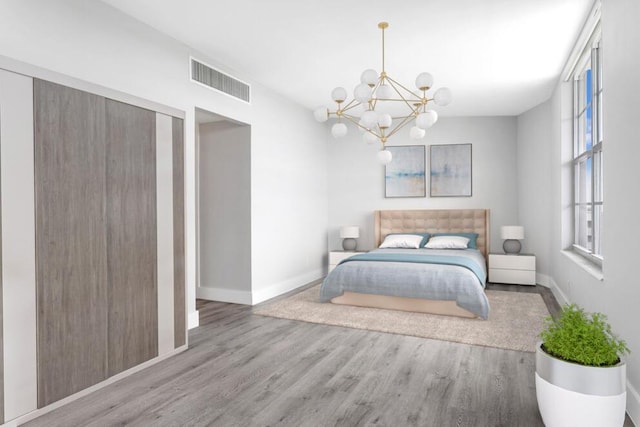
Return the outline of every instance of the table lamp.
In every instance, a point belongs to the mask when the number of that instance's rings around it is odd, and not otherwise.
[[[503,249],[506,254],[512,254],[514,255],[520,253],[521,249],[521,245],[520,240],[524,238],[524,227],[520,226],[501,226],[501,238],[504,239]]]
[[[359,226],[343,226],[340,230],[340,237],[343,238],[342,246],[345,251],[355,251],[357,246],[357,242],[356,240],[359,236]]]

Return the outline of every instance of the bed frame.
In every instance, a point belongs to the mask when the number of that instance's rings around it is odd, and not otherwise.
[[[388,233],[400,233],[423,232],[435,233],[450,232],[473,232],[478,233],[477,247],[484,256],[488,260],[489,242],[489,209],[449,209],[447,210],[386,210],[374,211],[374,242],[377,248]],[[350,305],[447,315],[472,318],[478,316],[456,305],[455,301],[447,301],[376,295],[351,292],[345,292],[344,294],[331,300],[332,303]]]

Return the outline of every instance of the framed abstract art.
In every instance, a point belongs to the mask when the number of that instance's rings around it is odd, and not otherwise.
[[[468,197],[472,196],[472,144],[452,144],[450,145],[430,145],[430,197]]]
[[[392,161],[385,166],[385,197],[389,198],[398,197],[426,197],[425,146],[421,145],[413,145],[409,146],[390,146],[386,148],[392,153]]]

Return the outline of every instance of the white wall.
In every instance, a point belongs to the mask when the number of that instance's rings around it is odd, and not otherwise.
[[[539,123],[550,123],[552,113],[551,102],[547,101],[517,118],[517,165],[518,223],[525,226],[525,237],[522,243],[522,251],[526,253],[536,253],[537,283],[549,284],[551,243],[550,233],[554,208],[551,176],[553,168],[557,166],[552,157],[557,152],[552,149],[553,142],[551,126],[540,126]]]
[[[316,236],[326,230],[326,143],[323,128],[313,121],[311,112],[283,98],[253,81],[250,77],[234,71],[100,2],[80,0],[3,0],[0,4],[0,55],[127,93],[185,111],[185,171],[187,232],[186,236],[188,301],[190,315],[195,314],[195,216],[195,106],[252,125],[252,201],[253,265],[252,292],[260,292],[267,288],[272,291],[299,286],[322,270],[322,262],[326,247],[325,239]],[[252,85],[252,105],[189,82],[189,58],[190,54]],[[305,215],[285,215],[284,206]],[[304,250],[299,250],[304,239]]]
[[[199,229],[198,233],[199,249],[199,280],[196,294],[200,298],[219,300],[251,301],[251,127],[227,121],[200,124],[198,145],[199,161]]]
[[[253,117],[251,154],[252,164],[252,257],[253,279],[252,283],[253,303],[259,302],[322,277],[327,250],[326,239],[328,215],[327,210],[328,197],[327,176],[327,143],[324,127],[315,120],[311,112],[300,108],[284,99],[261,88],[255,88],[256,99],[253,106],[261,112]]]
[[[640,111],[637,71],[640,67],[640,29],[637,25],[637,18],[640,14],[640,2],[633,0],[607,0],[602,3],[602,35],[604,103],[604,182],[603,281],[596,278],[563,253],[568,244],[567,237],[571,235],[570,214],[571,172],[567,161],[571,152],[571,98],[570,83],[559,83],[550,102],[524,114],[518,120],[523,127],[519,133],[518,148],[523,171],[519,175],[518,189],[523,195],[519,202],[522,224],[529,230],[544,232],[544,220],[537,218],[537,214],[550,217],[545,238],[527,240],[528,248],[548,259],[543,265],[558,298],[579,304],[589,311],[597,311],[606,314],[615,332],[627,341],[632,353],[627,359],[627,374],[628,388],[627,411],[636,424],[640,422],[640,336],[637,329],[640,323],[637,243],[640,239],[640,229],[637,224],[640,201],[637,190],[640,177],[637,121]],[[547,136],[547,129],[551,130],[550,144],[533,146],[536,140]],[[543,173],[532,173],[538,169],[549,172],[550,182]],[[538,201],[549,201],[549,207],[539,206]],[[536,151],[536,156],[524,155]]]
[[[406,145],[419,144],[426,145],[427,159],[427,197],[411,198],[385,198],[384,166],[379,164],[376,155],[381,145],[363,143],[360,132],[353,127],[349,127],[349,134],[343,139],[334,139],[329,135],[329,248],[340,249],[339,228],[344,225],[360,225],[360,236],[357,248],[368,249],[373,248],[373,211],[381,209],[419,209],[486,208],[491,209],[491,247],[493,251],[502,250],[499,229],[501,225],[512,224],[517,221],[516,148],[517,133],[515,117],[464,117],[460,118],[441,118],[426,134],[425,138],[418,142],[409,138],[406,132],[398,134],[396,138],[390,141],[389,145]],[[472,143],[472,197],[429,197],[428,157],[429,145]]]
[[[640,297],[640,288],[638,280],[637,244],[640,240],[640,229],[637,225],[640,202],[638,195],[640,147],[638,143],[638,118],[640,114],[640,106],[637,101],[640,95],[637,82],[640,65],[640,28],[637,21],[640,16],[640,3],[636,0],[606,0],[602,4],[604,101],[605,174],[604,179],[605,209],[603,249],[606,261],[604,268],[605,280],[604,287],[595,295],[584,302],[602,309],[609,316],[617,332],[627,340],[634,353],[629,357],[628,378],[636,393],[630,413],[636,422],[640,424],[640,397],[637,393],[640,389],[640,313],[637,308]]]

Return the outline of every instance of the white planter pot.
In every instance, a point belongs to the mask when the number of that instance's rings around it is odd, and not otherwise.
[[[615,366],[609,367],[590,367],[564,361],[554,358],[543,351],[539,342],[536,353],[536,393],[540,412],[544,423],[546,427],[622,427],[624,422],[626,405],[626,364],[622,362]]]

